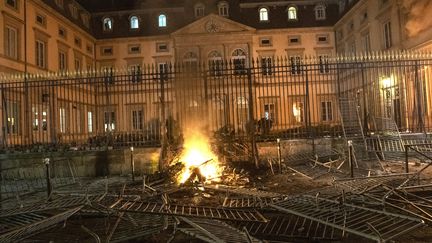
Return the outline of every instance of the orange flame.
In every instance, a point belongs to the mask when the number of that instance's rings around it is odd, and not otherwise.
[[[193,132],[193,133],[185,137],[184,146],[184,150],[180,157],[180,162],[185,166],[177,177],[177,182],[180,184],[185,183],[189,179],[193,172],[194,168],[199,168],[200,174],[206,178],[206,182],[219,181],[223,169],[220,165],[216,155],[212,151],[210,145],[209,140],[206,136],[199,132]],[[196,177],[191,179],[196,180]]]

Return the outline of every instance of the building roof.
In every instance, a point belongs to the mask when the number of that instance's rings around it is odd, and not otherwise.
[[[97,39],[117,38],[122,37],[154,36],[170,34],[183,27],[199,19],[195,17],[194,6],[198,3],[204,4],[205,8],[205,15],[212,14],[218,14],[218,3],[223,1],[229,3],[229,19],[256,29],[271,29],[292,28],[313,27],[332,26],[339,20],[339,6],[335,0],[270,0],[268,1],[258,0],[151,0],[75,0],[75,1],[81,5],[84,11],[88,11],[91,15],[91,24],[88,31]],[[326,18],[323,20],[315,20],[315,6],[323,3],[326,5]],[[263,6],[268,7],[269,15],[269,21],[260,21],[258,9]],[[287,8],[293,5],[297,7],[297,20],[288,20]],[[129,20],[132,15],[137,16],[140,22],[140,28],[132,30],[129,27]],[[112,19],[113,27],[111,31],[103,31],[103,19],[107,17]],[[158,23],[158,16],[164,13],[167,17],[167,27],[159,28]],[[70,13],[68,13],[68,8],[60,9],[57,8],[63,15],[70,18]],[[43,0],[47,3],[53,4],[54,0]],[[67,0],[64,2],[70,4],[73,0]]]

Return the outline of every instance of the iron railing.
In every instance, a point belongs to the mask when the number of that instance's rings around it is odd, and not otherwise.
[[[373,118],[392,118],[401,132],[429,132],[432,127],[432,92],[431,75],[432,55],[428,53],[401,52],[397,53],[375,53],[353,56],[292,58],[288,57],[258,60],[235,59],[227,61],[216,60],[209,63],[186,63],[164,64],[119,70],[110,69],[50,74],[41,74],[6,76],[0,76],[0,125],[1,129],[0,140],[4,147],[44,144],[92,146],[147,146],[158,145],[165,134],[170,139],[175,139],[181,131],[189,128],[202,129],[211,133],[238,136],[256,135],[260,138],[314,138],[326,136],[343,136],[349,125],[346,115],[360,123],[365,137],[373,133],[385,133]]]

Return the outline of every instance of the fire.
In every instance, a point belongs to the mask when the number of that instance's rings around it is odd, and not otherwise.
[[[184,149],[180,157],[180,162],[185,166],[177,177],[177,182],[180,184],[184,183],[190,178],[193,173],[193,171],[198,169],[200,174],[205,177],[206,182],[213,181],[219,181],[223,169],[220,165],[216,155],[212,151],[210,145],[209,140],[203,133],[195,132],[185,137],[184,145]],[[191,178],[194,180],[197,178]]]

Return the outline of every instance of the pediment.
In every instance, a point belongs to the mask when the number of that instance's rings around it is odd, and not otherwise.
[[[221,33],[228,32],[248,32],[256,30],[251,27],[220,16],[215,14],[211,14],[197,20],[182,28],[174,32],[172,35],[179,35],[202,34]]]

